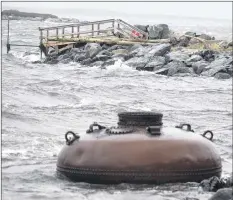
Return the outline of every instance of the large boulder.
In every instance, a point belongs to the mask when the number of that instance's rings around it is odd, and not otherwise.
[[[60,61],[62,62],[60,63],[67,64],[69,63],[73,61],[72,60],[71,58],[67,58]]]
[[[162,28],[162,32],[160,38],[161,39],[168,39],[169,37],[170,32],[169,28],[167,24],[161,24],[157,25],[157,27]]]
[[[230,77],[232,76],[227,73],[219,72],[215,74],[214,77],[218,79],[227,79],[232,78]]]
[[[133,51],[139,48],[143,48],[144,47],[140,44],[135,44],[129,48],[129,51]]]
[[[127,49],[128,47],[124,45],[115,45],[111,46],[109,49],[108,47],[108,51],[111,51],[119,49]]]
[[[111,58],[111,56],[105,55],[96,55],[92,60],[94,61],[92,62],[99,61],[105,61]]]
[[[140,70],[151,71],[155,71],[160,69],[165,65],[165,61],[166,62],[164,57],[160,56],[156,56],[154,57],[153,58],[153,59],[143,67],[139,68],[136,69]]]
[[[209,63],[205,61],[201,60],[203,61],[198,61],[194,63],[192,63],[192,67],[194,72],[199,75],[203,72],[206,71],[210,69],[209,67]]]
[[[175,51],[171,52],[167,54],[165,55],[167,56],[165,56],[168,61],[180,61],[184,62],[190,58],[188,54],[180,51]]]
[[[88,58],[84,60],[79,63],[83,65],[88,65],[92,63],[94,61],[90,58]]]
[[[135,57],[125,62],[126,65],[127,63],[127,65],[136,69],[144,68],[146,65],[150,60],[150,58],[146,57]]]
[[[155,70],[155,74],[162,75],[167,75],[169,70],[168,68],[160,68],[162,69]]]
[[[202,60],[202,57],[199,55],[193,55],[188,59],[187,58],[186,62],[196,62]]]
[[[160,39],[162,36],[163,29],[164,28],[160,27],[153,25],[154,26],[149,26],[147,29],[148,35],[150,40],[151,39]]]
[[[147,27],[148,29],[149,25],[134,25],[135,27],[145,32],[147,32]]]
[[[79,62],[85,60],[86,59],[86,55],[84,54],[77,54],[74,58],[75,63],[76,62]]]
[[[232,200],[233,198],[232,188],[222,188],[224,189],[220,189],[208,200]]]
[[[173,61],[164,66],[164,68],[168,68],[168,71],[167,76],[172,76],[177,73],[191,73],[191,70],[188,68],[186,66],[183,62],[177,61]]]
[[[152,48],[152,46],[147,46],[145,47],[141,46],[143,47],[139,47],[135,49],[129,53],[129,57],[142,57],[146,55],[148,55],[148,53]]]
[[[215,58],[215,52],[212,50],[203,50],[198,53],[201,57],[202,56],[203,59],[207,61],[212,62]]]
[[[117,60],[112,59],[110,60],[108,60],[103,63],[102,63],[101,67],[106,67],[107,66],[114,65],[116,61]]]
[[[112,56],[113,54],[113,53],[105,49],[105,50],[100,51],[98,54],[99,55],[103,55]]]
[[[171,45],[169,44],[160,44],[158,45],[153,45],[151,50],[145,55],[159,56],[163,56],[171,50]]]
[[[91,67],[98,66],[102,66],[104,62],[102,61],[97,61],[88,65]]]
[[[206,40],[210,40],[214,39],[210,36],[206,34],[202,34],[198,36],[200,38]]]
[[[222,57],[217,59],[211,63],[210,63],[208,67],[210,68],[209,70],[202,73],[202,75],[207,76],[213,76],[217,73],[219,72],[223,72],[227,73],[227,69],[228,69],[231,64],[232,66],[232,59],[229,59],[225,57]]]
[[[183,36],[179,38],[179,44],[178,45],[183,47],[187,47],[189,44],[189,42],[191,38],[186,36]]]
[[[92,58],[98,54],[102,49],[103,48],[99,45],[101,44],[95,43],[89,43],[85,45],[85,50],[87,59],[88,58]]]

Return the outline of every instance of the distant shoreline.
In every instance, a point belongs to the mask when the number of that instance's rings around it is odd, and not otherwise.
[[[2,20],[5,20],[10,18],[11,20],[24,19],[42,20],[45,20],[49,18],[58,19],[58,16],[50,14],[34,13],[25,12],[21,12],[17,10],[4,10],[1,12],[2,18]]]

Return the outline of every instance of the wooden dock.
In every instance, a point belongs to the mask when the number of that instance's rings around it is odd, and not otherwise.
[[[89,22],[82,22],[78,23],[59,26],[49,27],[43,28],[39,27],[40,35],[40,46],[46,57],[49,53],[49,48],[53,48],[57,54],[58,54],[68,49],[76,47],[77,45],[89,43],[97,43],[113,45],[115,44],[128,45],[138,44],[147,45],[151,45],[157,43],[165,43],[169,41],[167,39],[161,40],[148,40],[148,33],[141,30],[136,27],[129,24],[122,20],[118,19],[110,19],[106,20],[97,21]]]

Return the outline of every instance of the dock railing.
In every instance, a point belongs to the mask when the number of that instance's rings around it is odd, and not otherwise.
[[[66,41],[66,39],[70,39],[90,37],[106,37],[117,36],[121,35],[121,37],[134,40],[135,39],[149,40],[148,39],[148,34],[145,32],[119,19],[109,19],[107,20],[96,21],[90,22],[83,22],[65,25],[56,26],[43,28],[39,27],[40,35],[40,43],[46,43],[50,41]]]

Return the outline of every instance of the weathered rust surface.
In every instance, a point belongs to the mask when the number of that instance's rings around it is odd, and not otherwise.
[[[160,136],[152,136],[147,134],[144,128],[136,128],[134,133],[123,135],[106,135],[102,137],[88,136],[76,141],[69,146],[65,146],[59,155],[57,166],[57,170],[71,179],[77,181],[81,181],[97,183],[119,183],[123,182],[138,183],[156,183],[185,182],[194,181],[199,182],[204,179],[214,176],[221,177],[221,160],[212,142],[195,133],[189,132],[174,128],[162,128]],[[101,129],[102,134],[106,131]]]

